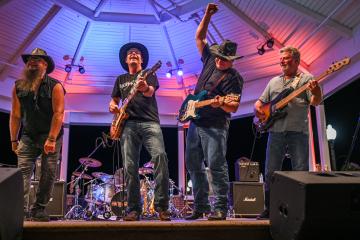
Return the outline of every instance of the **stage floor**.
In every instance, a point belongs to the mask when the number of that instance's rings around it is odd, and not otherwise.
[[[201,219],[193,221],[179,220],[174,220],[167,222],[156,220],[145,220],[133,222],[125,222],[121,220],[115,221],[95,221],[73,220],[62,220],[46,222],[39,222],[25,221],[24,226],[23,239],[28,240],[37,239],[58,240],[69,239],[104,240],[119,239],[123,240],[132,239],[150,240],[159,239],[169,239],[173,240],[188,239],[215,239],[219,240],[224,239],[265,240],[271,240],[268,220],[259,220],[247,218],[235,218],[224,221],[209,221],[206,219]]]

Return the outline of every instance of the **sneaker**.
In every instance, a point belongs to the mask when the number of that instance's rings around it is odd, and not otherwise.
[[[161,210],[157,213],[159,213],[159,219],[162,221],[171,221],[171,217],[170,219],[171,214],[168,210],[164,211]]]
[[[269,218],[269,210],[267,209],[265,209],[261,214],[257,216],[257,220],[268,220]]]
[[[31,209],[31,220],[33,221],[46,222],[50,221],[50,218],[45,209],[45,207],[41,206],[37,206]]]
[[[219,210],[215,210],[215,211],[211,213],[208,217],[208,220],[212,221],[215,220],[226,220],[226,214],[227,216],[226,212],[221,211]]]
[[[136,211],[132,211],[130,212],[124,217],[123,218],[124,221],[139,221],[140,219],[140,213]]]

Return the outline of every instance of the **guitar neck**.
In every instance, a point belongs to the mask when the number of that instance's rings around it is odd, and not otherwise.
[[[290,94],[286,97],[281,100],[277,103],[275,105],[275,110],[280,109],[284,107],[293,99],[299,95],[307,89],[309,85],[309,83],[308,83],[296,89]],[[329,73],[324,72],[324,73],[319,76],[320,77],[315,78],[315,81],[318,81],[316,82],[321,83],[328,74]]]
[[[210,105],[216,101],[213,99],[209,99],[207,100],[200,101],[195,103],[195,107],[198,108],[200,108]]]

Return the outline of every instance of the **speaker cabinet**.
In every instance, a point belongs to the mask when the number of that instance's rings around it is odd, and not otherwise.
[[[0,168],[0,239],[21,239],[23,226],[24,202],[23,181],[22,174],[20,169],[14,168]]]
[[[242,161],[242,158],[241,158],[235,162],[235,179],[236,181],[245,182],[259,182],[259,163],[257,162],[246,161]]]
[[[50,217],[57,218],[63,217],[65,213],[66,205],[66,185],[64,181],[56,181],[54,184],[52,195],[48,204],[45,208]],[[36,199],[36,193],[38,186],[39,182],[37,181],[32,181],[31,184],[29,198],[29,203],[30,207],[33,205]]]
[[[270,230],[274,240],[283,240],[292,239],[296,240],[323,239],[359,239],[360,233],[360,172],[331,172],[327,173],[307,172],[292,172],[275,172],[271,180],[270,189]]]
[[[255,217],[259,214],[264,210],[264,196],[263,183],[247,182],[232,182],[230,188],[230,201],[232,201],[232,204],[236,217]]]

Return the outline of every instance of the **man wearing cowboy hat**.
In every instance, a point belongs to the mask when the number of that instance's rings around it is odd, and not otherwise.
[[[33,220],[40,221],[49,221],[49,216],[45,211],[45,207],[48,203],[51,195],[55,178],[57,163],[59,158],[62,141],[62,122],[64,110],[64,100],[65,90],[59,81],[48,76],[54,69],[55,65],[51,57],[43,50],[39,48],[35,48],[31,53],[22,55],[23,62],[26,64],[20,79],[16,81],[12,93],[12,107],[10,117],[10,130],[12,149],[17,155],[18,159],[18,167],[22,170],[24,185],[24,212],[27,214],[29,210],[29,197],[30,181],[34,166],[35,161],[41,154],[41,176],[36,195],[36,200],[31,209],[30,213]],[[22,126],[21,138],[19,139],[19,134],[20,126]]]
[[[168,159],[165,150],[162,133],[159,120],[157,104],[155,96],[155,91],[160,87],[156,75],[150,75],[145,79],[141,77],[143,72],[148,64],[149,56],[147,48],[142,44],[134,42],[130,42],[121,47],[119,54],[121,66],[128,72],[119,76],[116,80],[112,94],[112,98],[109,104],[109,112],[116,113],[120,100],[124,100],[128,95],[133,86],[137,84],[137,92],[135,96],[129,104],[127,110],[129,117],[125,124],[120,140],[123,160],[124,161],[127,191],[128,213],[123,219],[125,221],[139,221],[142,208],[140,193],[139,168],[140,151],[143,145],[151,155],[151,161],[154,165],[155,191],[154,205],[161,221],[170,221],[170,214],[168,211],[169,197],[168,193],[169,187]]]
[[[205,170],[205,162],[210,171],[212,179],[210,183],[215,197],[214,210],[208,217],[208,220],[226,220],[228,201],[227,197],[228,193],[228,168],[226,158],[227,137],[229,125],[230,113],[236,111],[239,105],[239,101],[242,90],[243,80],[237,71],[233,68],[233,61],[242,57],[236,55],[237,44],[229,40],[225,40],[221,45],[214,45],[209,47],[206,40],[207,30],[211,17],[218,9],[217,4],[208,4],[205,14],[197,29],[196,36],[196,44],[199,52],[202,58],[203,68],[195,89],[195,95],[204,90],[208,90],[207,99],[215,98],[215,102],[211,106],[205,107],[199,110],[200,118],[192,121],[189,127],[186,143],[186,166],[191,178],[193,184],[194,200],[194,213],[184,219],[189,220],[194,220],[203,217],[204,213],[210,213],[209,196],[209,182]],[[233,100],[229,100],[219,97],[231,94],[237,97]]]

